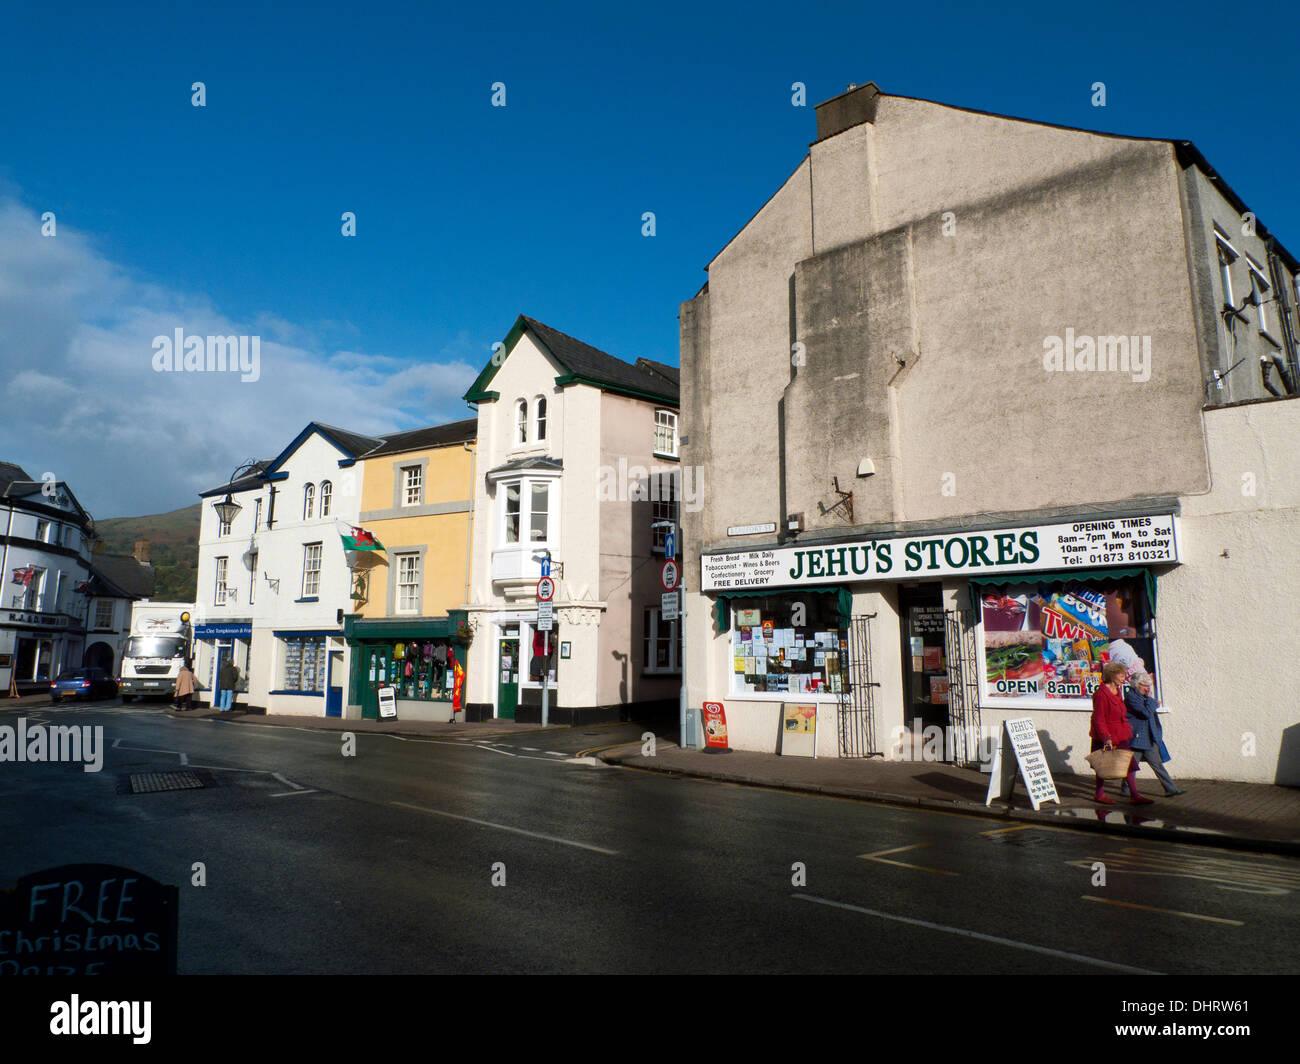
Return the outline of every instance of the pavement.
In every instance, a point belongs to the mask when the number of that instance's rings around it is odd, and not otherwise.
[[[599,752],[597,756],[611,764],[662,773],[944,811],[1001,817],[1013,821],[1295,856],[1300,856],[1300,788],[1260,784],[1174,778],[1184,794],[1166,799],[1152,776],[1139,774],[1139,788],[1154,804],[1137,807],[1118,795],[1119,781],[1109,781],[1105,790],[1116,804],[1106,807],[1093,802],[1095,777],[1053,774],[1060,803],[1044,803],[1035,813],[1019,780],[1010,799],[985,806],[989,774],[937,762],[872,759],[810,759],[734,750],[715,754],[680,748],[659,738],[653,758],[642,755],[639,743]]]
[[[985,805],[989,776],[979,771],[936,762],[871,759],[809,759],[737,750],[716,754],[681,748],[659,735],[654,757],[642,756],[640,741],[582,751],[610,764],[672,775],[1005,819],[1012,821],[1293,856],[1300,856],[1300,787],[1175,778],[1184,794],[1167,799],[1145,765],[1138,778],[1144,794],[1156,801],[1137,808],[1118,795],[1118,781],[1108,782],[1107,791],[1116,804],[1104,807],[1093,802],[1094,777],[1053,774],[1060,801],[1033,810],[1020,780],[1010,799]],[[569,726],[495,720],[466,723],[361,720],[253,713],[237,708],[225,713],[201,707],[188,711],[168,711],[179,718],[215,718],[260,725],[401,735],[505,739],[534,733],[572,731]],[[41,694],[0,700],[0,708],[49,705],[48,695]]]

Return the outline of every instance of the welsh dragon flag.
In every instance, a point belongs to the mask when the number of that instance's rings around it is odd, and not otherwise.
[[[342,535],[343,546],[345,550],[356,551],[379,551],[387,549],[375,537],[372,533],[360,527],[350,526],[350,534]]]

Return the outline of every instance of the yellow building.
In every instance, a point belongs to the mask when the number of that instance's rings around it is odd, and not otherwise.
[[[382,445],[362,455],[360,525],[382,549],[350,551],[353,613],[345,618],[344,633],[351,651],[352,668],[346,717],[379,719],[380,691],[392,687],[397,718],[409,720],[452,720],[454,707],[463,709],[463,690],[456,691],[458,670],[463,681],[467,642],[466,613],[460,608],[468,599],[476,449],[476,418],[390,435]]]

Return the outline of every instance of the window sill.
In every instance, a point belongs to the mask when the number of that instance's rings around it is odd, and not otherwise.
[[[680,458],[679,454],[673,453],[660,452],[656,450],[652,452],[653,457],[658,458],[667,459],[673,461],[680,462]]]
[[[270,690],[267,695],[289,695],[309,697],[324,697],[324,691],[305,691],[283,689],[279,690]]]
[[[311,596],[309,597],[304,597],[294,600],[295,603],[312,603],[320,601],[319,596]]]

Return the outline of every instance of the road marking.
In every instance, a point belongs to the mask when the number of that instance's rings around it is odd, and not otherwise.
[[[314,789],[299,789],[285,792],[274,793],[268,796],[274,798],[304,794],[319,793]]]
[[[153,752],[174,754],[179,757],[181,765],[188,765],[188,757],[187,752],[167,749],[149,748],[138,748],[119,745],[123,741],[119,738],[113,741],[112,748],[130,752]]]
[[[1070,867],[1089,868],[1097,861],[1104,862],[1108,872],[1193,879],[1211,883],[1219,889],[1265,895],[1281,896],[1300,888],[1300,868],[1267,863],[1258,858],[1237,858],[1197,853],[1164,852],[1154,853],[1133,846],[1120,851],[1110,851],[1103,856],[1066,862]]]
[[[617,855],[618,851],[554,836],[447,812],[394,801],[393,805],[421,812],[455,819],[526,836],[610,855]]]
[[[990,837],[1025,830],[1034,830],[1037,825],[1018,825],[1016,826],[996,829],[985,831],[978,833],[983,837]]]
[[[1242,921],[1216,917],[1182,911],[1159,908],[1151,906],[1088,895],[1083,895],[1081,899],[1091,901],[1115,905],[1128,908],[1183,917],[1234,926],[1245,926]]]
[[[927,843],[920,843],[881,851],[870,854],[859,855],[859,859],[870,860],[901,867],[916,869],[938,874],[956,877],[959,873],[951,871],[937,869],[886,859],[884,855],[904,852],[931,845]]]
[[[1134,974],[1158,975],[1163,973],[1023,942],[909,917],[901,916],[809,895],[796,893],[792,897],[798,899],[934,930],[1091,965]]]
[[[580,751],[573,756],[580,757],[591,756],[604,751],[630,745],[641,745],[641,739],[635,739]]]

